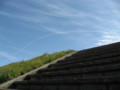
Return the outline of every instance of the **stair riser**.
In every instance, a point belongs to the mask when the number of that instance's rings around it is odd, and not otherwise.
[[[61,75],[57,75],[49,76],[44,77],[46,76],[32,76],[24,80],[29,80],[33,81],[37,80],[41,80],[52,79],[50,80],[55,79],[65,79],[78,78],[83,77],[83,78],[87,77],[85,78],[90,77],[95,77],[108,76],[119,76],[120,75],[120,71],[110,71],[106,72],[97,72],[89,73],[75,74],[71,75],[73,74],[69,74],[63,75],[65,74]]]
[[[88,73],[88,72],[114,71],[114,70],[120,70],[120,64],[119,63],[112,63],[108,65],[96,65],[96,66],[89,66],[89,67],[71,68],[71,69],[67,69],[66,70],[64,69],[59,71],[59,70],[56,70],[56,71],[48,71],[48,72],[43,72],[43,73],[40,73],[40,75],[43,75],[44,76],[44,75],[47,75],[50,76],[50,75],[63,75],[63,74],[66,75],[66,74],[82,74],[82,73]],[[39,73],[38,74],[39,74]]]
[[[27,89],[32,90],[119,90],[120,89],[120,85],[118,84],[82,84],[78,85],[39,85],[31,86],[33,85],[29,86],[27,87],[29,88],[24,88],[24,85],[23,87],[22,85],[23,89],[21,90],[29,90]],[[19,90],[21,89],[19,88],[17,86],[18,89],[9,89],[10,90],[18,90],[19,89]]]
[[[56,67],[52,68],[45,69],[41,71],[41,70],[36,73],[41,73],[39,74],[48,72],[52,71],[52,72],[60,70],[62,71],[63,69],[64,71],[70,69],[79,69],[77,68],[81,69],[93,67],[100,66],[105,66],[109,65],[107,66],[111,65],[111,66],[116,64],[119,65],[120,63],[120,57],[115,57],[117,58],[112,58],[108,59],[110,58],[106,59],[100,60],[85,62],[83,62],[75,64],[71,65],[73,64],[59,67],[54,68]]]
[[[78,60],[83,61],[90,59],[96,59],[108,57],[114,56],[118,55],[116,56],[120,55],[120,50],[116,50],[118,51],[111,52],[107,53],[109,52],[105,53],[106,52],[102,53],[100,53],[100,52],[96,54],[98,55],[92,54],[94,55],[88,55],[90,56],[85,55],[85,57],[79,56],[81,55],[74,57],[75,56],[68,57],[64,60],[60,61],[58,61],[58,64],[61,63],[74,62],[74,60]],[[107,55],[107,56],[106,57],[106,55]],[[67,60],[67,58],[68,58],[68,59]]]
[[[120,50],[119,46],[120,48],[120,43],[115,43],[117,44],[108,45],[94,48],[92,48],[80,51],[76,54],[74,55],[83,55],[89,53],[96,53],[109,51],[116,50]]]
[[[33,85],[29,86],[27,87],[29,88],[24,88],[24,86],[21,87],[23,87],[22,90],[29,90],[27,89],[32,90],[119,90],[120,86],[119,84],[82,84],[78,85],[39,85],[31,86]],[[9,89],[10,90],[18,90],[19,89],[19,90],[21,89],[19,88],[17,86],[18,89]]]
[[[42,72],[51,71],[55,70],[53,71],[58,70],[62,70],[68,68],[68,69],[78,67],[85,67],[89,66],[100,65],[114,63],[120,63],[120,56],[118,57],[107,58],[103,59],[91,60],[84,62],[86,61],[83,62],[71,63],[63,65],[58,66],[60,65],[57,66],[57,65],[47,69],[45,69],[41,71],[39,71],[39,73]]]

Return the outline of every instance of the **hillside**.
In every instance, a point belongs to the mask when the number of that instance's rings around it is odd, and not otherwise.
[[[44,54],[41,56],[36,57],[32,59],[26,61],[22,61],[20,62],[14,63],[1,67],[0,68],[0,83],[2,83],[17,77],[26,73],[39,67],[43,65],[53,61],[56,60],[56,59],[61,57],[72,52],[76,52],[73,50],[66,50],[68,51],[55,52],[57,53],[49,54]]]

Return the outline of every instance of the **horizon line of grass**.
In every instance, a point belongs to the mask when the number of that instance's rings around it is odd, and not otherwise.
[[[0,84],[6,82],[15,78],[28,72],[35,69],[40,67],[57,59],[70,53],[75,52],[75,50],[67,50],[65,51],[57,52],[50,54],[48,54],[46,53],[41,56],[36,57],[26,61],[17,62],[13,63],[0,67]]]

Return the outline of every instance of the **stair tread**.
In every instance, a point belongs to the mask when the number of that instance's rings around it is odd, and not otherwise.
[[[85,62],[81,62],[77,63],[79,62],[75,63],[70,63],[62,65],[60,64],[56,65],[58,64],[54,65],[52,65],[54,66],[47,69],[42,70],[45,71],[46,71],[49,70],[47,71],[54,69],[58,70],[62,69],[60,70],[67,68],[81,67],[86,67],[84,66],[88,67],[86,66],[98,65],[103,64],[101,65],[106,64],[119,62],[118,63],[120,62],[120,55],[119,57],[115,57],[102,59],[94,60]]]
[[[71,59],[68,59],[67,61],[67,59],[60,61],[59,60],[57,64],[65,63],[72,62],[70,63],[77,61],[75,62],[79,61],[77,62],[82,61],[86,61],[100,59],[107,58],[120,56],[120,50],[117,52],[112,52],[104,54],[94,55],[90,57],[91,56],[87,57],[81,57],[80,55]],[[68,58],[69,58],[69,57],[68,56]]]
[[[81,54],[92,53],[90,52],[95,53],[97,52],[97,53],[101,51],[105,51],[104,52],[109,50],[109,51],[117,49],[120,49],[119,46],[120,48],[120,43],[118,42],[119,43],[115,43],[107,45],[96,47],[83,50],[78,51],[78,53],[74,55],[80,54],[79,55]]]
[[[102,77],[93,77],[85,78],[81,77],[83,78],[78,78],[64,79],[56,79],[50,80],[52,79],[43,80],[29,81],[17,81],[12,84],[17,85],[32,85],[41,84],[39,85],[44,84],[73,84],[88,83],[120,83],[120,76],[113,76],[115,77],[111,76],[106,76]]]
[[[79,74],[83,73],[96,72],[97,73],[98,72],[109,71],[120,70],[120,64],[118,63],[113,65],[112,62],[110,65],[106,65],[102,66],[104,65],[98,66],[98,65],[93,67],[89,67],[77,68],[73,69],[75,68],[71,69],[65,69],[67,70],[63,69],[65,70],[61,70],[49,71],[40,73],[40,75],[49,75],[47,76],[56,75],[60,75],[73,74]]]
[[[42,74],[48,72],[56,72],[60,71],[58,72],[66,71],[67,72],[76,71],[76,70],[80,72],[86,72],[99,71],[103,71],[112,70],[116,70],[120,69],[120,62],[113,62],[115,63],[111,62],[113,63],[102,64],[90,65],[86,66],[88,65],[82,66],[78,65],[80,64],[76,65],[72,65],[72,68],[71,66],[69,67],[65,66],[67,67],[57,68],[48,68],[41,71],[43,72],[39,71],[36,73]]]

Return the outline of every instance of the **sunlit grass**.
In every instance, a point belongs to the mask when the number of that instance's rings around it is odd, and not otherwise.
[[[72,52],[74,52],[74,50],[66,50],[68,51],[55,52],[57,53],[49,54],[44,54],[41,56],[36,57],[32,59],[26,61],[22,61],[20,62],[14,63],[1,67],[0,68],[0,83],[2,83],[15,78],[26,73],[39,67],[43,65],[53,61],[56,60],[56,59],[61,57]]]

